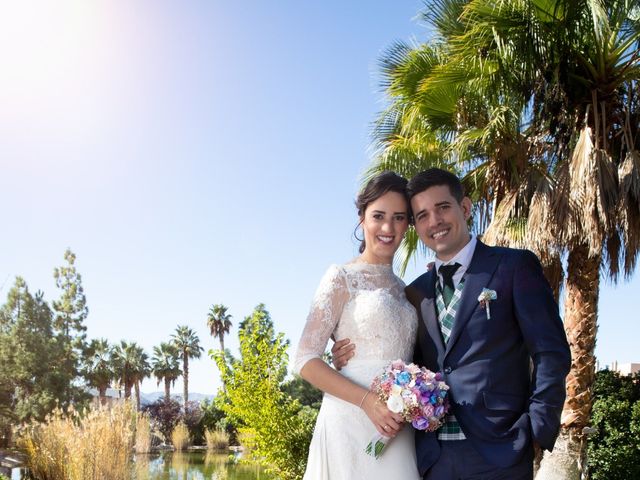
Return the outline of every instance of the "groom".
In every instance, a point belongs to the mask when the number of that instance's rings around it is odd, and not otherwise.
[[[451,409],[443,427],[435,433],[416,432],[416,447],[418,470],[425,480],[490,479],[532,479],[534,444],[551,451],[558,433],[565,394],[565,379],[570,367],[570,354],[557,304],[536,256],[529,251],[487,246],[469,234],[467,222],[471,214],[471,200],[465,196],[459,179],[449,172],[433,168],[419,173],[408,184],[416,231],[422,242],[436,253],[435,266],[408,286],[406,293],[420,315],[415,362],[433,371],[442,371],[450,389]],[[333,346],[334,363],[338,369],[344,366],[353,353],[354,345],[342,340]]]

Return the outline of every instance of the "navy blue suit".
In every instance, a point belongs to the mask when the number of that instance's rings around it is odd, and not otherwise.
[[[490,464],[504,468],[516,464],[531,447],[532,440],[548,451],[552,449],[559,430],[561,412],[565,397],[565,379],[570,367],[570,352],[556,302],[536,256],[530,251],[488,246],[478,241],[470,264],[465,274],[466,278],[453,329],[446,345],[443,341],[435,309],[435,287],[437,275],[434,269],[422,275],[407,287],[407,296],[417,309],[420,317],[415,362],[433,371],[442,371],[449,386],[453,412],[467,438],[482,457]],[[423,475],[439,456],[440,446],[435,434],[416,432],[416,449],[419,472]],[[490,303],[490,320],[477,299],[484,288],[494,290],[498,297]]]

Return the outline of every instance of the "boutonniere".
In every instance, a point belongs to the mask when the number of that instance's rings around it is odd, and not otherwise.
[[[479,295],[478,300],[482,306],[486,309],[487,319],[491,319],[490,312],[490,301],[497,299],[497,295],[496,291],[491,289],[483,288],[482,293]]]

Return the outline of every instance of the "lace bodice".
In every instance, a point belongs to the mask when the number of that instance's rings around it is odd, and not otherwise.
[[[314,297],[309,315],[299,343],[293,367],[297,374],[311,358],[320,358],[325,351],[328,341],[332,334],[336,340],[348,337],[356,346],[355,356],[349,363],[374,360],[378,363],[400,358],[407,361],[412,359],[418,321],[416,311],[406,298],[404,292],[404,282],[394,274],[390,265],[378,265],[363,263],[351,263],[340,266],[332,265],[324,275]]]

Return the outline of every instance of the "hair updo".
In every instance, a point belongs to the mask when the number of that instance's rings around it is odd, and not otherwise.
[[[358,195],[356,199],[355,203],[360,221],[356,229],[362,222],[366,210],[369,205],[384,195],[389,192],[395,192],[400,194],[405,198],[407,206],[407,214],[411,220],[411,212],[409,200],[406,190],[408,181],[403,177],[392,171],[384,171],[372,177]],[[355,238],[361,241],[359,252],[363,253],[366,246],[364,238],[362,240]]]

